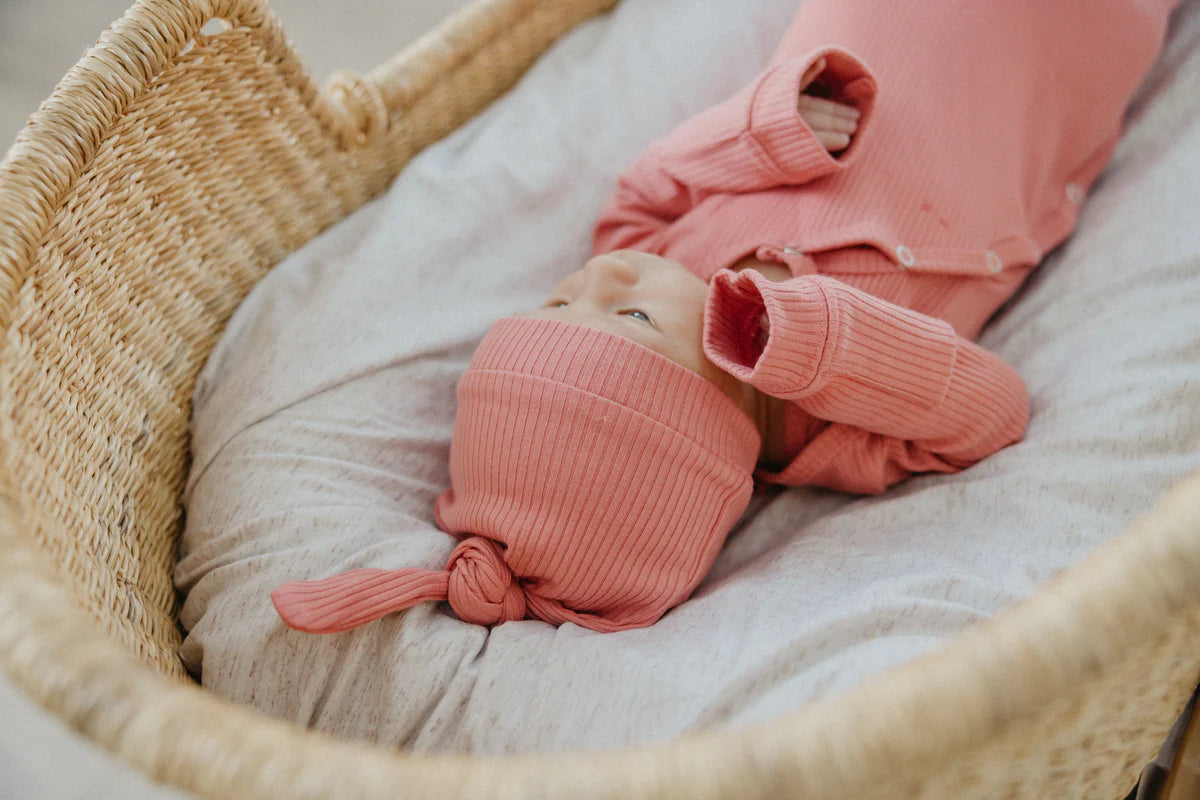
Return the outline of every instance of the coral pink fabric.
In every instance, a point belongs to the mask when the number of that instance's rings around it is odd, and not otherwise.
[[[271,594],[276,608],[289,627],[316,633],[341,632],[424,601],[447,600],[460,619],[484,625],[532,617],[558,624],[569,621],[602,632],[647,626],[688,597],[701,581],[750,498],[761,441],[753,421],[712,383],[649,349],[621,337],[557,321],[509,318],[492,325],[457,388],[458,409],[451,449],[451,488],[438,498],[434,511],[439,528],[462,538],[445,569],[359,569],[319,581],[292,581]]]
[[[764,392],[790,401],[787,422],[792,460],[782,471],[758,470],[760,480],[782,484],[823,486],[860,493],[876,493],[916,472],[956,472],[1021,439],[1029,416],[1027,393],[1018,372],[999,357],[957,335],[948,322],[891,304],[826,275],[808,275],[773,283],[758,272],[722,270],[712,279],[706,311],[704,348],[709,358],[723,369]],[[765,346],[757,346],[762,323],[769,326]]]
[[[875,493],[914,472],[958,470],[1021,438],[1029,412],[1024,384],[1014,369],[970,341],[1043,256],[1073,230],[1081,200],[1114,151],[1125,107],[1160,46],[1171,2],[1128,0],[879,3],[866,0],[805,0],[766,71],[743,90],[657,141],[623,176],[595,228],[595,252],[632,247],[675,258],[711,283],[705,311],[704,350],[717,365],[766,393],[788,400],[786,434],[790,464],[757,473],[766,480]],[[344,630],[423,601],[447,599],[463,620],[491,624],[530,616],[608,631],[651,624],[695,589],[748,500],[760,441],[751,421],[709,382],[633,342],[592,330],[548,321],[502,320],[489,332],[462,381],[451,458],[452,488],[437,500],[437,524],[462,539],[445,570],[358,570],[321,581],[288,583],[271,596],[288,625],[313,632]],[[827,60],[818,91],[860,108],[859,128],[849,149],[835,157],[826,152],[796,112],[799,78],[821,56]],[[781,283],[724,269],[748,255],[789,265],[794,277]]]
[[[776,483],[819,485],[852,492],[877,492],[915,472],[959,470],[1023,436],[1028,414],[1027,392],[1016,370],[972,342],[990,316],[1013,294],[1042,256],[1072,232],[1083,197],[1116,148],[1126,105],[1160,48],[1172,0],[1007,0],[1003,2],[940,0],[890,4],[867,0],[805,0],[764,72],[727,101],[702,112],[656,142],[622,176],[594,231],[594,251],[636,248],[675,259],[712,283],[706,311],[706,351],[714,362],[767,393],[788,399],[785,437],[790,464],[758,475]],[[859,127],[849,148],[835,157],[826,152],[796,111],[800,77],[822,55],[828,62],[817,91],[860,109]],[[794,280],[772,285],[758,277],[720,272],[750,255],[789,266]],[[762,352],[754,347],[759,320],[767,315],[771,340]]]

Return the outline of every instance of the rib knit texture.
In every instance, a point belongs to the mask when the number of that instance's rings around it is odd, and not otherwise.
[[[885,14],[870,0],[805,0],[763,73],[729,99],[690,118],[653,144],[621,176],[593,231],[595,254],[629,247],[677,260],[711,284],[705,315],[707,355],[718,365],[767,394],[786,399],[784,434],[788,463],[758,470],[764,481],[874,494],[916,472],[959,470],[1022,438],[1029,412],[1026,386],[1015,369],[973,343],[988,318],[1013,294],[1043,255],[1071,233],[1088,187],[1111,159],[1130,98],[1157,53],[1173,2],[1132,3],[1127,0],[971,2],[928,0]],[[827,154],[797,110],[801,78],[820,57],[827,65],[810,91],[857,108],[861,115],[849,148]],[[795,279],[771,286],[758,277],[734,278],[722,271],[749,256],[786,265]]]
[[[835,267],[841,274],[887,273],[894,288],[905,271],[956,278],[994,276],[1034,263],[1071,232],[1088,187],[1112,156],[1130,97],[1158,52],[1172,2],[1010,0],[1004,3],[930,0],[904,7],[904,14],[879,13],[875,0],[805,0],[762,73],[727,100],[693,116],[656,141],[621,176],[593,231],[595,253],[630,247],[672,257],[706,279],[764,245],[810,254],[848,248]],[[797,110],[801,78],[820,57],[827,61],[818,93],[859,109],[858,129],[846,151],[826,153]]]
[[[1159,47],[1171,3],[928,0],[888,15],[866,0],[806,0],[764,73],[731,98],[697,115],[651,146],[621,178],[594,231],[595,252],[631,247],[674,258],[711,283],[704,314],[704,348],[714,363],[765,393],[787,400],[785,430],[789,464],[755,473],[763,480],[873,494],[916,472],[955,472],[1022,438],[1029,414],[1026,389],[1015,369],[970,341],[1038,261],[1073,229],[1085,191],[1113,154],[1127,103]],[[462,619],[489,624],[531,616],[606,631],[648,625],[695,589],[748,500],[759,442],[754,426],[713,384],[639,345],[602,332],[547,321],[503,320],[490,330],[458,388],[459,408],[451,449],[451,487],[435,505],[439,527],[464,538],[444,570],[357,571],[316,583],[289,583],[271,595],[288,625],[310,631],[342,630],[425,600],[447,599]],[[858,129],[846,151],[829,155],[797,112],[800,77],[821,57],[820,92],[859,110]],[[794,277],[783,283],[725,269],[749,254],[788,265]],[[1073,91],[1046,91],[1048,80]]]
[[[360,569],[318,581],[293,581],[271,593],[278,612],[290,627],[316,633],[343,631],[422,602],[446,599],[462,620],[487,625],[531,617],[558,624],[569,621],[602,632],[647,626],[689,596],[702,579],[752,495],[752,476],[761,442],[753,421],[711,382],[655,352],[622,337],[558,321],[508,318],[492,325],[457,388],[458,407],[450,458],[451,487],[435,503],[435,518],[440,528],[461,538],[444,571]]]
[[[1029,414],[1027,393],[1018,372],[996,355],[956,335],[949,323],[889,303],[825,275],[805,275],[773,283],[756,271],[720,271],[713,279],[705,312],[704,352],[719,367],[768,394],[792,401],[796,413],[818,423],[791,421],[815,433],[784,471],[759,470],[759,478],[779,483],[823,485],[863,493],[875,493],[915,472],[952,472],[967,466],[1022,438]]]

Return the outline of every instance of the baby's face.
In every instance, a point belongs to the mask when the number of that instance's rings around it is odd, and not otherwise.
[[[740,382],[714,365],[705,355],[703,349],[703,317],[708,285],[676,261],[634,250],[620,250],[591,258],[582,268],[563,279],[540,308],[513,314],[518,317],[559,320],[589,327],[622,336],[651,349],[710,380],[743,408],[744,400]]]

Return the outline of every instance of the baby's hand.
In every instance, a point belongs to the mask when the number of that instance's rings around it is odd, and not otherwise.
[[[822,145],[830,152],[841,150],[849,146],[852,135],[856,132],[860,112],[854,107],[814,95],[822,89],[811,85],[826,67],[825,58],[816,61],[803,76],[800,83],[800,93],[797,106],[802,119],[811,128]]]

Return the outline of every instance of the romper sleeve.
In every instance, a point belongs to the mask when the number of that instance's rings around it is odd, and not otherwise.
[[[600,215],[592,236],[595,253],[636,247],[659,228],[677,219],[710,194],[751,192],[783,185],[796,185],[842,171],[854,161],[864,132],[869,126],[877,89],[872,72],[855,56],[840,47],[823,47],[807,54],[779,60],[733,96],[682,123],[667,136],[650,144],[641,157],[619,177],[617,186]],[[824,148],[800,115],[797,106],[801,78],[812,64],[824,56],[827,66],[814,82],[823,86],[831,99],[857,107],[861,115],[850,145],[835,157]]]
[[[703,345],[706,355],[722,369],[765,393],[795,402],[808,414],[835,424],[817,445],[821,460],[809,471],[839,476],[836,488],[873,493],[917,471],[958,471],[1023,438],[1029,415],[1027,390],[1017,370],[997,356],[955,333],[950,323],[887,302],[824,275],[805,275],[775,283],[753,270],[722,270],[713,277],[706,302]]]

